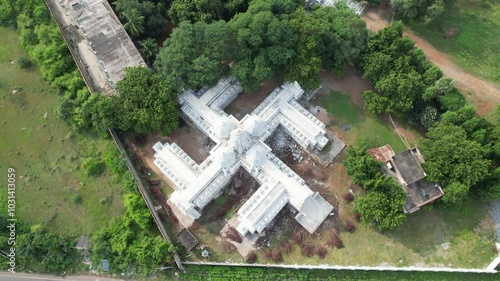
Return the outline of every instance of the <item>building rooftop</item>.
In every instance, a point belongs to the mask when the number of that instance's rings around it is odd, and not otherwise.
[[[205,161],[198,165],[183,151],[175,143],[167,144],[158,143],[154,145],[155,155],[155,163],[171,182],[176,191],[171,195],[169,202],[185,216],[193,221],[199,218],[205,206],[220,195],[223,189],[241,166],[262,185],[243,205],[236,214],[236,228],[241,235],[259,233],[263,231],[283,207],[288,204],[298,211],[297,221],[312,233],[316,230],[333,209],[332,205],[311,190],[300,177],[271,152],[271,148],[265,144],[266,140],[278,126],[282,125],[294,140],[306,150],[310,151],[323,149],[328,141],[326,137],[325,125],[296,102],[304,92],[297,83],[287,83],[276,89],[250,114],[239,121],[233,116],[226,114],[223,110],[241,91],[241,85],[234,77],[223,79],[214,87],[199,93],[189,90],[182,93],[178,98],[183,114],[196,126],[216,143],[209,156]]]
[[[426,174],[417,158],[416,154],[416,150],[407,150],[392,157],[392,161],[399,174],[407,185],[414,183],[424,178]]]
[[[415,148],[396,154],[389,145],[368,150],[368,153],[373,156],[378,160],[383,161],[382,170],[384,174],[393,178],[401,185],[407,196],[406,202],[403,208],[405,213],[411,213],[416,211],[421,207],[440,198],[444,193],[440,186],[436,184],[428,182],[425,178],[426,174],[421,165],[424,161],[419,151]]]
[[[106,0],[59,0],[59,4],[54,0],[49,0],[56,2],[55,8],[56,8],[65,32],[70,35],[74,52],[78,56],[74,59],[79,61],[84,65],[89,77],[92,81],[94,87],[98,88],[99,91],[106,94],[115,94],[114,88],[117,82],[123,79],[125,75],[125,68],[137,66],[147,66],[120,22]]]

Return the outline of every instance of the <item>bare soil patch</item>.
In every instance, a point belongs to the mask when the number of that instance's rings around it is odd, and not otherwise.
[[[253,92],[249,93],[244,92],[239,94],[237,98],[230,104],[228,106],[225,110],[228,114],[232,115],[239,120],[240,120],[246,115],[251,113],[266,98],[272,91],[283,83],[283,77],[279,77],[274,79],[263,82],[257,90]]]

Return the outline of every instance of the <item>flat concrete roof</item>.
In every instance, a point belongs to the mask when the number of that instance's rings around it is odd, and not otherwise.
[[[421,165],[414,154],[412,150],[407,150],[400,153],[394,156],[393,156],[392,160],[396,169],[397,169],[400,175],[407,185],[411,184],[419,180],[423,179],[426,175]]]

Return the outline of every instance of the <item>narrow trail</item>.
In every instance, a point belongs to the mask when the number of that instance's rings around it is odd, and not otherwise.
[[[500,85],[479,78],[465,71],[459,66],[453,62],[450,56],[438,50],[425,40],[410,31],[405,31],[403,35],[410,37],[415,43],[415,45],[423,50],[429,60],[439,67],[443,71],[444,75],[455,80],[455,85],[461,89],[470,92],[480,100],[475,102],[478,107],[478,113],[482,114],[488,111],[494,110],[497,104],[500,104]],[[392,14],[377,7],[368,9],[366,13],[362,17],[365,21],[369,30],[376,31],[381,29],[389,25],[388,19]]]

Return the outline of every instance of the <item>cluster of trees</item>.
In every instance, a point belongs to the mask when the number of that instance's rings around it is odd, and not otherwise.
[[[214,21],[193,23],[186,21],[180,23],[159,53],[155,66],[156,71],[168,78],[179,88],[196,88],[214,83],[229,72],[240,80],[245,91],[253,91],[264,81],[284,72],[288,80],[296,80],[307,89],[319,87],[319,73],[321,66],[337,74],[341,74],[346,64],[358,62],[364,50],[368,34],[364,22],[345,5],[317,9],[310,13],[304,11],[302,1],[269,1],[255,0],[250,3],[246,12],[237,14],[229,21]]]
[[[468,195],[471,188],[490,199],[500,197],[500,109],[497,109],[495,114],[496,126],[482,117],[476,115],[475,108],[471,105],[467,105],[457,110],[444,112],[440,120],[427,132],[428,139],[422,141],[421,148],[426,160],[423,166],[428,175],[428,179],[441,185],[445,193],[443,201],[451,204],[461,202]]]
[[[361,222],[368,225],[372,225],[381,230],[392,229],[402,224],[406,217],[403,211],[403,207],[406,201],[406,195],[402,189],[393,179],[382,174],[380,170],[380,163],[367,153],[366,147],[350,147],[347,151],[345,160],[343,163],[348,174],[355,183],[363,187],[366,192],[364,196],[356,197],[354,203],[355,209],[360,215]]]
[[[168,14],[174,24],[179,24],[183,21],[189,21],[193,23],[198,22],[212,23],[212,22],[220,20],[228,21],[237,13],[246,11],[248,7],[248,0],[195,0],[197,1],[189,0],[173,0],[169,9]]]
[[[445,0],[422,0],[418,1],[410,0],[390,0],[390,5],[394,8],[407,20],[420,23],[429,24],[439,18],[445,11]],[[449,3],[453,0],[448,0]]]

